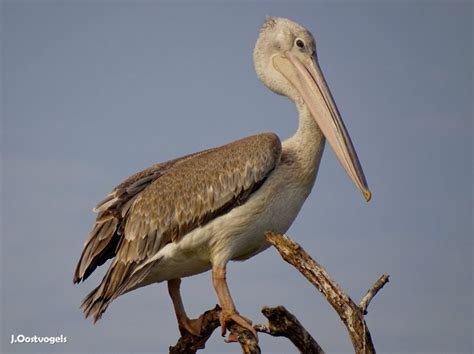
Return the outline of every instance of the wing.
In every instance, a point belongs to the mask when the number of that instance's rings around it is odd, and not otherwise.
[[[124,290],[124,280],[145,260],[153,256],[167,243],[177,241],[195,228],[205,224],[215,217],[223,214],[246,201],[253,192],[258,189],[278,163],[281,152],[281,144],[279,139],[274,133],[265,133],[245,138],[219,148],[211,149],[153,166],[132,176],[115,188],[94,210],[98,213],[96,222],[86,242],[74,276],[75,283],[85,279],[109,258],[116,256],[104,280],[108,279],[107,294],[112,295],[119,287]],[[127,288],[133,286],[128,282]]]
[[[154,181],[164,174],[174,165],[179,162],[200,154],[200,152],[163,163],[156,164],[144,170],[133,175],[117,186],[94,208],[94,212],[98,213],[95,223],[84,245],[84,248],[76,268],[73,281],[76,283],[86,279],[96,268],[104,263],[109,259],[115,256],[117,247],[122,236],[125,218],[131,205],[138,195],[142,191]]]

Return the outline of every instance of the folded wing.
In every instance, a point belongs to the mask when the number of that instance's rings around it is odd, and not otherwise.
[[[118,186],[94,209],[98,214],[93,228],[86,242],[74,275],[75,284],[85,279],[98,267],[110,258],[114,259],[101,285],[101,297],[110,299],[117,296],[134,286],[136,282],[129,279],[134,270],[157,253],[167,243],[178,241],[193,229],[203,225],[218,216],[245,202],[264,182],[279,161],[281,152],[281,144],[278,137],[271,133],[264,133],[239,140],[221,147],[204,151],[153,166],[132,176]]]

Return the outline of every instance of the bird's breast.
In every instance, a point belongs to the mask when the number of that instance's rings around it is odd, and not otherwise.
[[[282,233],[286,232],[293,222],[310,192],[315,181],[316,171],[307,175],[294,164],[283,160],[277,167],[258,191],[244,204],[232,210],[211,223],[210,230],[214,236],[211,255],[213,263],[224,263],[231,259],[236,260],[246,259],[266,249],[270,245],[266,242],[264,234],[268,231]]]

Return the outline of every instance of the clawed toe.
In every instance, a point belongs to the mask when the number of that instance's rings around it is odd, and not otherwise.
[[[237,312],[232,312],[230,313],[222,311],[220,315],[220,319],[221,331],[222,336],[225,336],[227,328],[228,322],[234,322],[246,329],[250,331],[255,337],[258,340],[257,332],[252,325],[252,322],[248,319],[242,316]],[[238,340],[232,333],[227,340],[229,342],[234,342]]]

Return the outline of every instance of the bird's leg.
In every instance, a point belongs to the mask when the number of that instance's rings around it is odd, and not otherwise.
[[[222,332],[222,336],[225,336],[227,325],[229,322],[233,321],[252,332],[257,339],[258,339],[256,330],[253,327],[251,321],[242,316],[237,312],[226,281],[226,267],[216,267],[212,268],[212,276],[213,284],[219,300],[222,310],[220,314],[220,323]],[[229,335],[229,341],[233,341],[236,339]]]
[[[168,291],[173,303],[176,316],[181,334],[184,335],[183,330],[200,337],[202,319],[201,315],[198,319],[189,319],[185,311],[180,292],[181,279],[173,279],[168,281]]]

